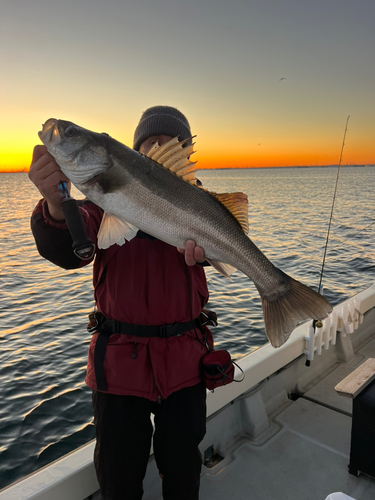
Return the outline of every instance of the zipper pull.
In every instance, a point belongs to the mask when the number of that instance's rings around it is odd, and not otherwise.
[[[162,399],[160,394],[157,399],[157,404],[161,404]]]
[[[136,342],[134,342],[132,355],[132,359],[137,359],[137,355],[136,351],[138,343]]]

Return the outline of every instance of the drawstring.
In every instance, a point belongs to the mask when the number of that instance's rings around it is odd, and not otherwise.
[[[195,325],[193,321],[192,299],[192,295],[189,276],[187,265],[185,260],[184,262],[185,268],[185,272],[187,283],[189,293],[190,305],[190,317],[197,341],[203,345],[205,345],[209,352],[214,350],[209,346],[208,342],[207,337],[204,331],[201,328],[200,330],[204,339],[204,342],[201,341],[198,336]]]

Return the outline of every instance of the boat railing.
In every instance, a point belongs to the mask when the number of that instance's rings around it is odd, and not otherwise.
[[[304,350],[308,361],[312,361],[315,355],[321,355],[323,349],[328,350],[330,346],[336,344],[337,333],[340,333],[342,337],[352,334],[363,322],[364,314],[371,308],[375,306],[375,284],[373,286],[336,307],[330,315],[322,321],[310,324],[308,333],[305,337],[306,347]]]
[[[269,343],[257,349],[251,353],[236,361],[244,372],[245,376],[243,382],[222,387],[213,394],[208,392],[208,417],[214,413],[279,370],[302,355],[306,355],[306,359],[310,362],[314,359],[314,355],[321,355],[323,351],[336,344],[338,332],[343,338],[355,331],[363,321],[364,314],[375,307],[375,283],[372,286],[334,307],[333,311],[322,323],[320,328],[313,328],[311,321],[299,325],[292,333],[288,341],[278,349],[273,348]],[[236,368],[235,377],[241,378],[241,373]]]

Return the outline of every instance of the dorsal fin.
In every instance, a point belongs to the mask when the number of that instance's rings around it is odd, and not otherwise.
[[[177,175],[187,182],[198,187],[195,176],[196,171],[195,166],[196,162],[191,162],[189,158],[194,152],[194,144],[188,146],[184,148],[183,145],[194,137],[190,137],[180,142],[179,141],[177,136],[161,146],[157,142],[153,145],[146,155],[150,158]]]
[[[154,152],[160,148],[159,142],[157,140],[151,147],[145,155],[146,156],[150,158],[153,156]]]
[[[214,197],[228,209],[237,220],[245,233],[248,233],[248,199],[246,194],[238,192],[236,193],[219,193],[211,192],[198,185],[195,176],[196,171],[195,166],[196,162],[191,162],[189,158],[194,152],[194,143],[184,148],[183,145],[194,137],[190,137],[181,142],[175,137],[160,147],[157,141],[145,155],[177,175],[187,182],[205,191],[209,194]]]
[[[231,193],[213,193],[209,193],[214,197],[228,209],[237,220],[246,234],[248,233],[249,226],[248,221],[248,198],[246,194],[241,192]]]
[[[146,155],[152,159],[161,163],[160,158],[168,153],[170,156],[174,152],[180,150],[184,144],[193,137],[190,137],[180,142],[178,139],[178,135],[161,146],[160,146],[158,141],[151,148]]]

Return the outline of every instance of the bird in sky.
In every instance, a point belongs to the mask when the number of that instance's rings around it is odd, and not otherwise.
[[[287,79],[283,77],[281,78],[280,78],[279,82],[283,80],[285,80]]]

